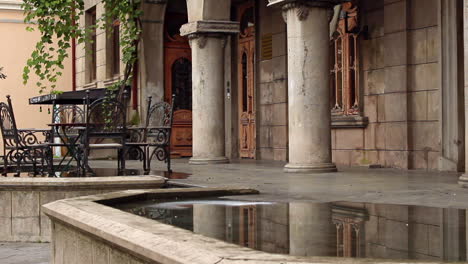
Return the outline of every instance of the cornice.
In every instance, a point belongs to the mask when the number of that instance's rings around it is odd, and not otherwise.
[[[0,10],[22,10],[21,4],[22,6],[22,1],[8,0],[0,0]]]

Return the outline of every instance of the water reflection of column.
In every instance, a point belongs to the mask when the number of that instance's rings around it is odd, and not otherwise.
[[[452,208],[442,209],[442,229],[443,239],[442,243],[443,247],[443,260],[448,262],[467,261],[466,233],[466,216],[464,211],[462,210]]]
[[[299,203],[291,203],[289,207],[290,239],[290,254],[300,256],[334,256],[336,253],[336,233],[334,224],[332,223],[331,214],[331,208],[329,204]]]
[[[193,224],[194,232],[200,234],[213,238],[224,240],[226,237],[226,211],[225,206],[218,205],[200,204],[193,204]]]

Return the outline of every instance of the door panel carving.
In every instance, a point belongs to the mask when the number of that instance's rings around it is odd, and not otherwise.
[[[182,24],[187,23],[187,19],[186,15],[176,14],[170,14],[170,19],[166,19],[165,42],[165,100],[169,103],[172,99],[172,94],[176,94],[176,100],[174,103],[174,117],[172,134],[171,139],[171,155],[178,156],[188,157],[192,156],[192,79],[191,50],[187,38],[180,36],[178,30]]]
[[[240,158],[255,158],[256,146],[255,102],[255,80],[254,76],[255,56],[255,32],[254,9],[254,5],[253,1],[250,1],[238,7],[238,20],[240,23],[241,29],[238,41],[238,73],[239,95],[239,124]]]

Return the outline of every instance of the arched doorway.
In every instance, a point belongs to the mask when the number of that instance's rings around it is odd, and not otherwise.
[[[240,23],[240,32],[238,40],[237,66],[239,91],[238,97],[239,113],[239,153],[241,158],[255,158],[256,146],[255,103],[255,73],[254,69],[255,65],[255,22],[254,1],[250,0],[242,4],[237,7],[238,20]]]
[[[165,101],[170,102],[172,99],[172,94],[176,94],[176,99],[174,105],[174,118],[171,143],[171,155],[175,156],[188,157],[192,156],[192,79],[191,51],[187,37],[180,36],[180,27],[188,21],[187,16],[186,7],[184,1],[172,1],[168,4],[166,14],[164,36],[164,60],[165,92]]]

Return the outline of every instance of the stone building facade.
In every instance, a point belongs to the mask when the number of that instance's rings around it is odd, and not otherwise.
[[[177,96],[173,143],[175,152],[183,156],[192,156],[190,162],[194,164],[222,163],[238,158],[287,161],[286,172],[316,172],[337,170],[334,164],[357,166],[379,165],[384,167],[449,171],[463,171],[465,164],[464,94],[463,1],[439,0],[358,0],[349,2],[334,0],[143,0],[143,38],[140,48],[138,89],[133,91],[132,107],[143,117],[147,96],[168,101],[174,92]],[[124,66],[119,67],[114,38],[98,28],[96,33],[95,56],[91,58],[85,54],[84,47],[78,47],[77,70],[76,75],[78,88],[104,87],[120,76]],[[102,4],[94,0],[86,0],[86,15],[79,23],[88,24],[105,11]]]

